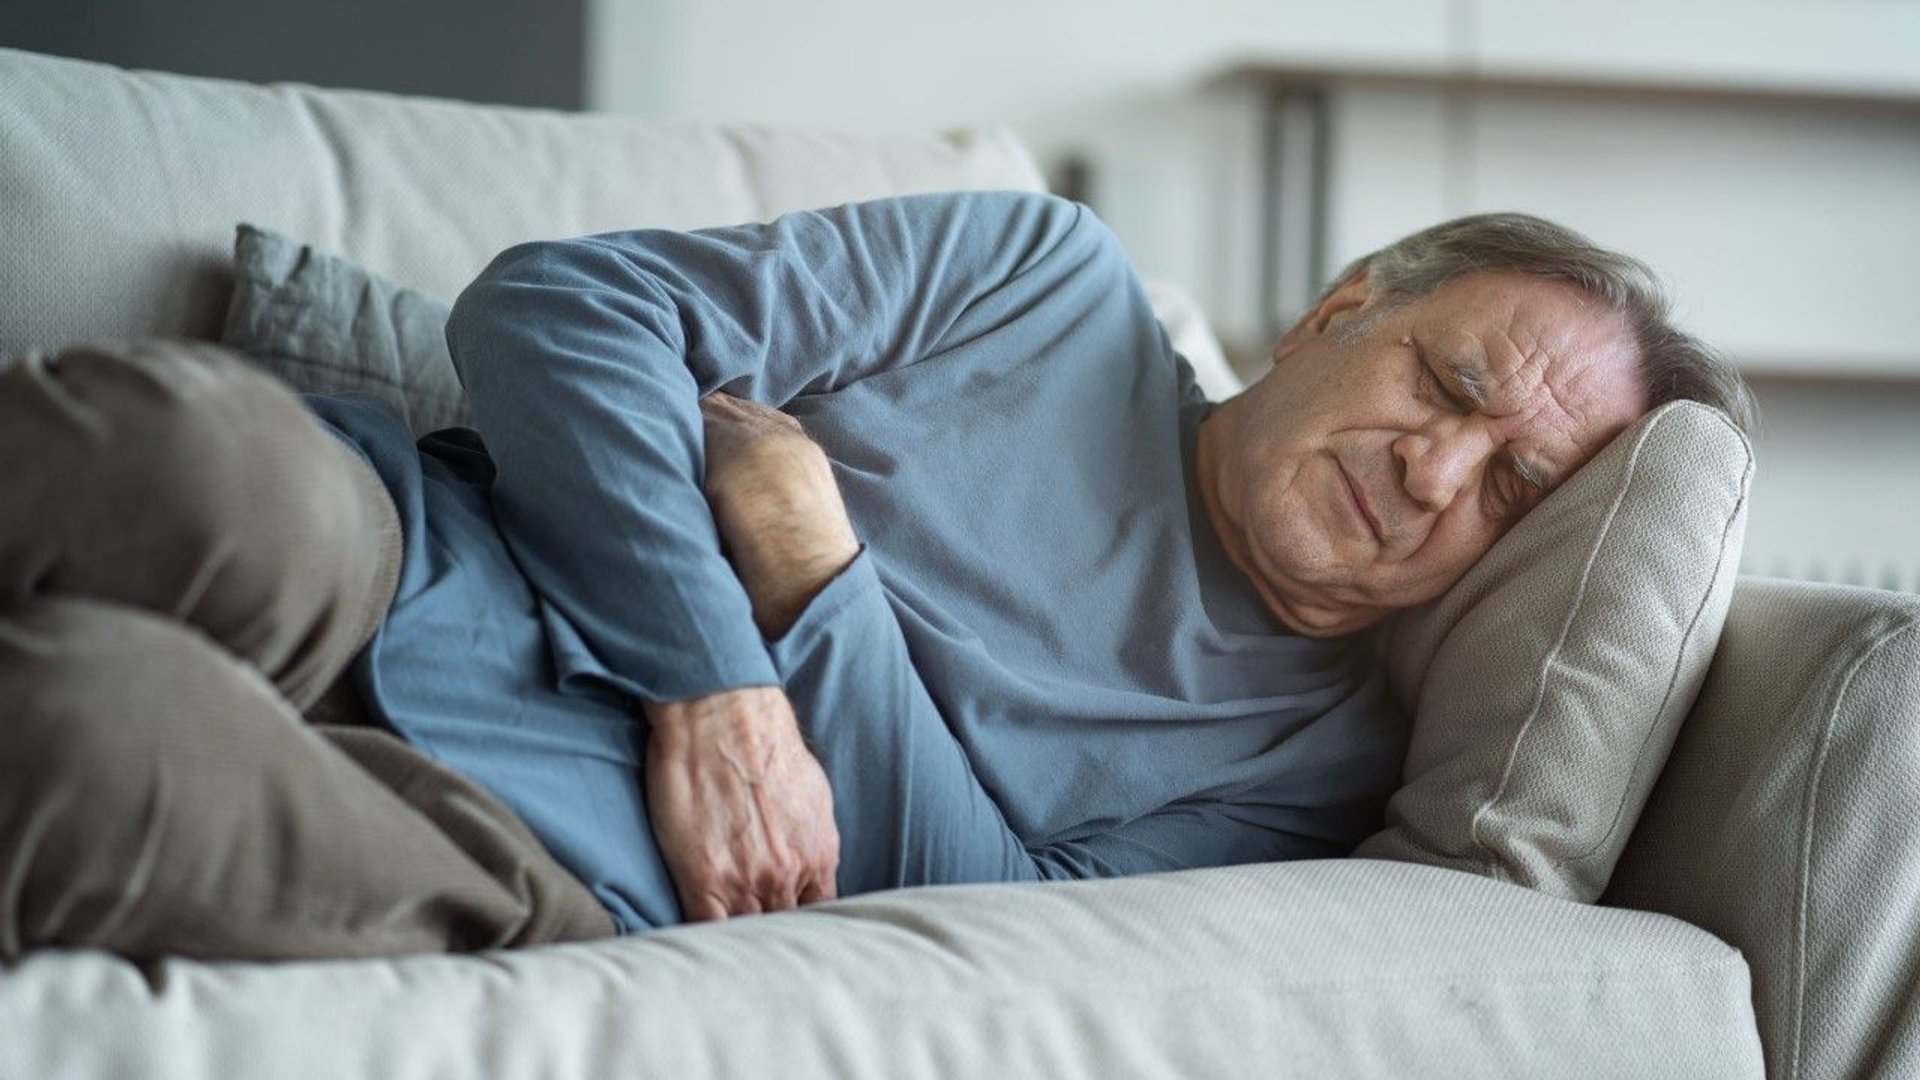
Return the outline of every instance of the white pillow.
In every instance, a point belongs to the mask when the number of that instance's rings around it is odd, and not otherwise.
[[[1219,342],[1208,326],[1202,310],[1189,294],[1170,281],[1158,280],[1144,283],[1145,291],[1156,316],[1163,325],[1176,352],[1185,357],[1194,370],[1198,384],[1210,400],[1218,402],[1239,393],[1245,385],[1230,365]]]

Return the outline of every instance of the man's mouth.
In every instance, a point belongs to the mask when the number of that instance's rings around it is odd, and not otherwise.
[[[1383,533],[1379,523],[1368,506],[1363,493],[1346,469],[1336,460],[1336,465],[1358,515],[1377,542],[1383,542]]]

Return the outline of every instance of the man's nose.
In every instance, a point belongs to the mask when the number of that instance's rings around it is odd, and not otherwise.
[[[1467,418],[1448,417],[1403,435],[1393,443],[1392,451],[1400,463],[1403,486],[1408,496],[1425,511],[1436,513],[1445,510],[1469,483],[1473,482],[1483,461],[1492,448],[1492,440],[1484,429]]]

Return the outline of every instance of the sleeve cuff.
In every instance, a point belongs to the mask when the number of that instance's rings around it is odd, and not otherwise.
[[[885,611],[886,599],[866,545],[862,544],[854,558],[816,594],[785,634],[767,644],[767,651],[783,681],[802,664],[824,637],[830,633],[846,613],[878,604]]]
[[[592,685],[605,685],[640,701],[678,701],[750,686],[779,685],[782,681],[750,621],[741,632],[710,634],[704,649],[689,650],[677,658],[665,652],[650,658],[644,672],[629,676],[616,672],[597,655],[573,624],[550,606],[543,603],[543,619],[558,680],[563,689],[581,690]]]

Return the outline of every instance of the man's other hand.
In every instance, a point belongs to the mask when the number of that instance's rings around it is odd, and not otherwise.
[[[835,898],[839,838],[832,811],[832,796],[824,772],[804,744],[787,697],[779,687],[751,687],[680,702],[645,706],[652,729],[646,759],[646,791],[654,832],[688,921],[718,920],[735,915],[777,911]]]
[[[825,455],[793,418],[766,406],[717,393],[702,399],[706,452],[705,491],[733,565],[751,600],[756,623],[768,639],[784,634],[815,594],[857,555],[859,546]]]

